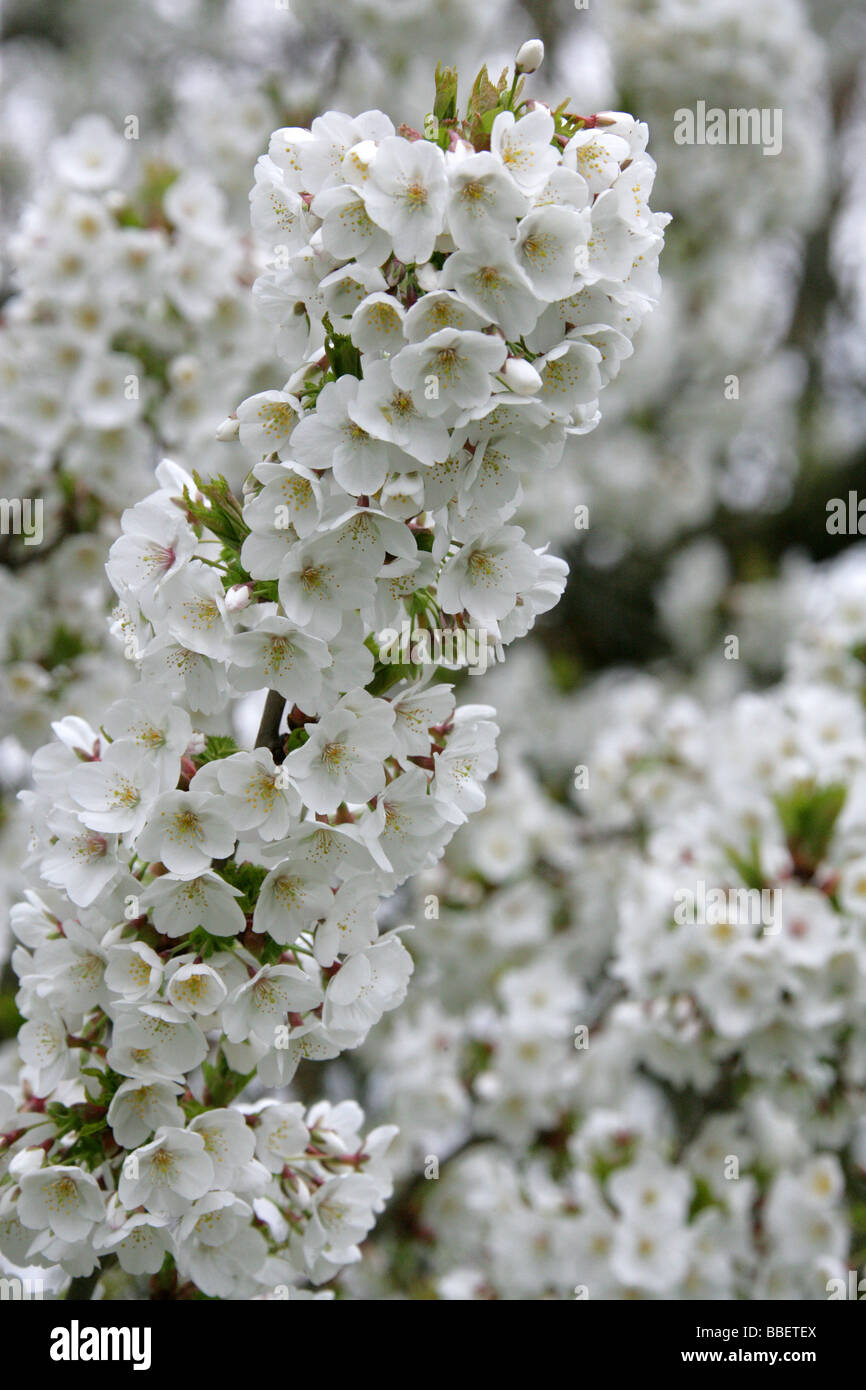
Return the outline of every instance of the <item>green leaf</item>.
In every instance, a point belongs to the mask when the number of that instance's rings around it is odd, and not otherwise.
[[[136,196],[145,206],[160,205],[168,189],[176,182],[180,175],[180,170],[166,163],[159,161],[152,161],[147,164],[145,171],[145,177],[141,187]]]
[[[491,131],[496,118],[505,108],[497,106],[485,112],[481,118],[481,128],[485,134],[489,135]]]
[[[11,994],[2,993],[0,997],[0,1040],[7,1040],[16,1036],[24,1021],[17,1009]]]
[[[185,488],[181,499],[174,500],[196,522],[216,536],[234,554],[239,551],[250,530],[243,519],[241,503],[234,494],[225,478],[221,476],[203,479],[194,471],[193,478],[198,490],[211,505],[207,506],[204,500],[194,499]]]
[[[488,132],[484,130],[483,118],[486,113],[492,111],[500,105],[500,87],[494,86],[484,65],[478,74],[473,85],[467,106],[468,139],[476,146],[489,146]]]
[[[112,350],[129,354],[138,358],[142,365],[145,375],[166,386],[168,382],[167,370],[171,355],[130,329],[115,335],[111,344]]]
[[[374,696],[379,696],[389,689],[401,679],[415,680],[421,673],[423,668],[409,663],[377,663],[373,676],[365,688],[368,693]]]
[[[254,584],[254,593],[257,598],[265,602],[279,603],[278,581],[274,580],[257,580]]]
[[[705,1178],[697,1176],[695,1180],[695,1191],[690,1205],[688,1218],[690,1223],[702,1211],[710,1207],[721,1205]]]
[[[200,957],[205,960],[217,952],[231,947],[233,939],[213,936],[203,926],[199,926],[190,933],[188,939],[188,946]]]
[[[301,392],[301,399],[306,411],[314,410],[319,395],[326,384],[335,379],[333,373],[323,373],[319,378],[307,378]]]
[[[744,884],[750,889],[762,890],[765,886],[765,879],[761,863],[760,848],[760,842],[758,836],[753,834],[750,838],[748,855],[741,854],[730,846],[727,850],[727,857],[740,876]]]
[[[301,726],[292,730],[288,737],[285,746],[287,755],[295,749],[302,746],[308,741],[309,735],[305,727]]]
[[[360,379],[362,375],[360,352],[349,336],[336,333],[333,329],[329,316],[325,314],[322,321],[327,331],[325,341],[325,351],[335,376],[350,375]]]
[[[277,964],[280,960],[286,947],[270,937],[266,937],[260,956],[261,965],[270,965]]]
[[[212,761],[229,757],[238,751],[238,747],[234,739],[228,736],[214,735],[209,735],[206,740],[205,748],[202,753],[197,755],[195,760],[200,767]]]
[[[435,78],[435,97],[433,109],[433,114],[438,121],[449,121],[455,119],[457,111],[458,72],[456,68],[442,67],[441,63],[437,63]]]
[[[247,915],[254,910],[262,883],[268,871],[265,867],[245,861],[239,864],[231,860],[221,866],[217,871],[222,878],[233,887],[240,890],[241,896],[238,900],[239,905]],[[227,943],[222,939],[223,946]]]
[[[812,780],[800,784],[785,796],[776,796],[775,804],[797,874],[810,878],[826,855],[833,834],[836,822],[845,802],[847,790],[843,784],[833,783],[817,788]]]
[[[216,1064],[203,1063],[202,1067],[211,1106],[226,1106],[246,1087],[256,1074],[255,1069],[247,1075],[242,1075],[233,1071],[229,1066],[224,1055],[220,1050]]]
[[[635,1152],[636,1140],[631,1137],[624,1140],[616,1157],[600,1154],[596,1156],[592,1164],[592,1173],[599,1185],[603,1186],[611,1174],[631,1162]]]
[[[253,583],[250,576],[241,563],[236,553],[228,547],[223,547],[220,556],[220,562],[224,568],[220,576],[225,590],[237,585],[252,585]]]
[[[136,212],[131,206],[127,205],[122,207],[116,212],[115,217],[117,224],[121,227],[126,227],[143,228],[145,225],[142,215]]]

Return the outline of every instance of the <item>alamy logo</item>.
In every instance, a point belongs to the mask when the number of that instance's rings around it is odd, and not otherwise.
[[[704,880],[698,880],[695,890],[683,889],[675,891],[674,923],[681,925],[720,926],[726,924],[762,927],[764,935],[778,934],[782,926],[781,903],[781,889],[708,888]]]
[[[484,629],[465,628],[441,629],[413,628],[409,621],[403,621],[399,632],[392,628],[384,629],[379,635],[379,660],[383,665],[403,664],[442,666],[454,669],[466,669],[470,675],[484,674],[489,664],[504,661],[503,645]]]
[[[674,141],[679,145],[761,145],[763,156],[777,156],[782,150],[782,108],[707,108],[706,101],[698,100],[695,109],[681,107],[675,111]]]
[[[828,534],[839,534],[862,535],[866,534],[866,497],[860,498],[856,490],[848,490],[847,499],[838,497],[829,499],[826,504],[827,517],[826,528]]]
[[[148,1370],[151,1365],[151,1329],[147,1327],[106,1327],[80,1326],[78,1320],[72,1320],[70,1327],[55,1327],[51,1333],[50,1358],[55,1361],[132,1361],[134,1370]]]
[[[30,1279],[22,1279],[16,1276],[0,1277],[0,1301],[16,1301],[43,1300],[43,1281],[41,1277]]]
[[[828,1279],[825,1286],[828,1301],[838,1301],[843,1300],[862,1301],[866,1296],[866,1278],[859,1278],[857,1270],[847,1270],[847,1282],[840,1277]]]
[[[43,499],[0,498],[0,535],[23,535],[25,545],[40,545],[43,538]]]

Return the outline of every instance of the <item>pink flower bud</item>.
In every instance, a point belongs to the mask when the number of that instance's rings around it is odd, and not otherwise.
[[[229,588],[225,595],[225,601],[226,611],[230,613],[241,611],[247,607],[251,600],[251,589],[249,584],[238,584]]]

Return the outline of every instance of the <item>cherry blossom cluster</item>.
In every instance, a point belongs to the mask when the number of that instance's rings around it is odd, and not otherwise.
[[[356,1106],[339,1122],[291,1104],[248,1105],[249,1096],[288,1085],[302,1059],[325,1060],[360,1045],[373,1025],[404,998],[412,966],[399,929],[379,930],[379,900],[438,857],[459,826],[484,805],[484,782],[496,766],[494,710],[455,702],[452,685],[416,664],[383,661],[378,635],[407,618],[420,630],[470,628],[507,645],[561,594],[567,568],[510,526],[523,471],[556,464],[567,437],[597,424],[599,391],[631,349],[629,336],[653,300],[663,218],[647,209],[654,168],[644,150],[646,131],[628,117],[587,118],[522,100],[522,71],[538,66],[541,44],[522,48],[513,80],[478,75],[465,119],[456,115],[456,73],[437,72],[437,108],[426,135],[396,132],[382,112],[319,117],[310,130],[276,131],[251,193],[254,231],[270,241],[274,266],[256,281],[255,296],[278,325],[275,350],[294,367],[285,387],[249,396],[217,433],[248,451],[253,467],[241,489],[163,459],[156,491],[123,513],[106,571],[119,599],[113,626],[141,680],[95,721],[67,716],[32,760],[34,791],[21,794],[33,828],[34,888],[14,911],[23,1096],[5,1121],[3,1214],[8,1245],[78,1276],[91,1275],[108,1252],[126,1269],[218,1297],[248,1297],[251,1287],[324,1281],[353,1258],[388,1190],[389,1126],[363,1138]],[[262,712],[255,738],[240,735],[251,702]]]
[[[387,626],[436,574],[438,605],[427,625],[465,620],[507,644],[554,602],[564,582],[561,564],[528,546],[520,529],[506,525],[521,501],[524,480],[534,482],[559,461],[569,440],[598,424],[598,395],[632,351],[631,337],[658,293],[657,259],[666,218],[648,208],[655,166],[645,151],[647,128],[622,115],[585,118],[518,99],[479,77],[466,121],[456,120],[452,76],[445,71],[426,130],[397,132],[380,111],[352,119],[334,112],[315,120],[311,131],[277,130],[256,169],[252,225],[273,252],[273,265],[253,287],[264,313],[277,324],[277,350],[296,368],[282,390],[256,394],[237,409],[240,439],[261,462],[253,471],[263,490],[246,512],[252,523],[248,570],[255,579],[273,578],[277,537],[285,543],[280,598],[292,618],[289,576],[329,549],[348,522],[339,514],[367,508],[414,530],[422,546],[391,548],[394,604],[379,603],[379,625]],[[292,466],[292,493],[283,481],[286,463]]]
[[[112,1173],[110,1146],[86,1143],[87,1127],[82,1125],[76,1142],[63,1148],[62,1137],[82,1117],[95,1135],[102,1106],[87,1098],[74,1104],[30,1100],[19,1114],[7,1103],[0,1118],[6,1137],[6,1181],[0,1207],[2,1253],[16,1266],[56,1267],[83,1278],[111,1258],[134,1283],[170,1298],[287,1299],[315,1296],[299,1280],[324,1284],[344,1265],[360,1260],[360,1246],[392,1189],[385,1155],[395,1129],[387,1125],[363,1135],[363,1115],[355,1102],[319,1102],[306,1111],[300,1102],[261,1101],[222,1108],[194,1102],[175,1082],[155,1078],[152,1068],[120,1082],[108,1107],[108,1121],[117,1142],[131,1149],[119,1171]],[[72,1101],[73,1089],[56,1092]]]

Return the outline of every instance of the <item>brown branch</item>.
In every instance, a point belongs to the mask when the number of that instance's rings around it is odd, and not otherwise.
[[[279,732],[279,728],[286,701],[284,697],[274,690],[269,690],[265,704],[255,742],[255,746],[268,748],[277,762],[282,761],[284,752]]]

